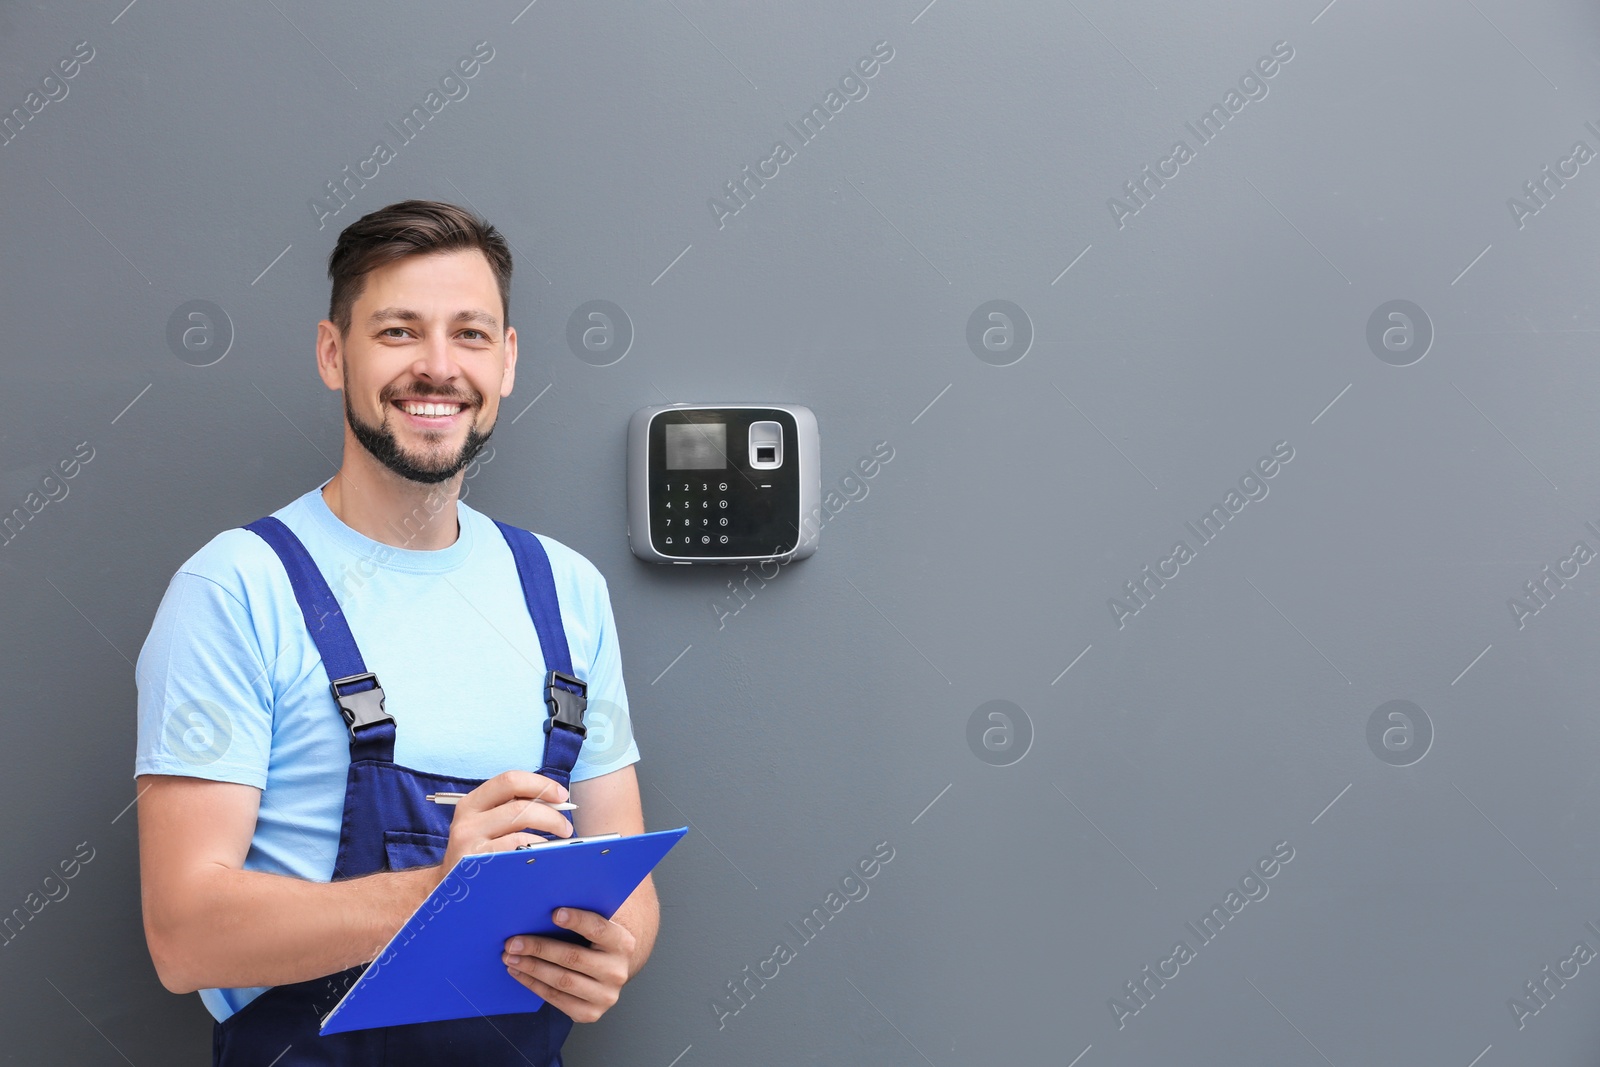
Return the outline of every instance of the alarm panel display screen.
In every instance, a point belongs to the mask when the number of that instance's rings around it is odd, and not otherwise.
[[[726,450],[726,423],[697,422],[693,423],[668,423],[663,428],[665,432],[665,465],[667,470],[696,470],[725,469],[728,465]]]

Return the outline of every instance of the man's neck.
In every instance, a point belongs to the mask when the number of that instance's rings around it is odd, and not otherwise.
[[[355,442],[347,442],[343,466],[322,491],[322,497],[333,514],[349,527],[368,538],[390,546],[414,550],[439,550],[454,544],[460,534],[456,503],[463,478],[461,472],[440,483],[422,484],[403,478],[382,466]]]

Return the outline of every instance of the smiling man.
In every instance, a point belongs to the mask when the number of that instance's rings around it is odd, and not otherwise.
[[[216,536],[180,568],[167,589],[139,658],[136,774],[145,936],[160,980],[172,992],[198,992],[214,1017],[213,1064],[557,1065],[572,1022],[598,1020],[650,955],[660,912],[648,877],[611,920],[573,908],[552,917],[587,943],[522,934],[494,961],[545,1001],[538,1011],[318,1035],[321,1019],[460,857],[573,834],[644,831],[626,697],[607,583],[590,562],[558,541],[491,520],[458,500],[466,470],[491,434],[517,368],[517,334],[508,324],[511,259],[504,237],[481,219],[448,203],[406,200],[367,215],[343,231],[330,257],[330,316],[318,324],[315,359],[323,383],[344,395],[344,461],[333,478],[264,518]],[[432,791],[468,794],[453,808],[425,801]],[[569,798],[579,806],[571,817],[549,805]]]

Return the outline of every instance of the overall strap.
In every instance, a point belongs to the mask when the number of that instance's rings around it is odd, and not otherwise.
[[[586,684],[574,675],[549,558],[539,539],[529,531],[495,520],[513,554],[527,606],[539,638],[546,668],[545,700],[550,712],[544,723],[546,738],[544,761],[538,772],[567,787],[586,732],[582,717],[586,707]]]
[[[325,579],[299,538],[281,521],[269,515],[243,527],[261,537],[275,551],[284,566],[310,636],[322,658],[333,697],[351,732],[351,762],[366,758],[392,763],[395,738],[394,720],[384,711],[384,694],[375,674],[368,671],[339,605]]]

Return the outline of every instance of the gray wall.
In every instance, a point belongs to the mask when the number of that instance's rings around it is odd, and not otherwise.
[[[1556,1064],[1592,1062],[1600,1043],[1600,868],[1596,629],[1600,624],[1600,438],[1594,430],[1597,200],[1600,140],[1600,16],[1578,0],[1184,4],[829,3],[778,11],[728,3],[408,5],[212,4],[0,6],[0,109],[19,107],[81,40],[94,52],[0,151],[1,217],[0,511],[50,499],[1,550],[6,819],[0,911],[22,906],[83,843],[93,857],[1,950],[0,1056],[13,1063],[205,1063],[210,1016],[157,984],[142,938],[133,812],[134,659],[171,572],[214,532],[269,512],[331,473],[341,438],[338,400],[315,379],[311,350],[332,240],[357,215],[411,195],[469,202],[505,230],[519,256],[513,307],[525,361],[471,504],[573,544],[608,575],[619,621],[649,825],[695,827],[659,873],[664,919],[654,958],[612,1015],[571,1041],[573,1064]],[[631,410],[671,399],[807,403],[821,421],[824,484],[835,486],[881,440],[895,455],[826,526],[817,556],[788,568],[731,617],[727,569],[651,567],[631,558],[624,538],[624,427]],[[624,359],[569,348],[568,317],[595,298],[623,307],[634,336]],[[494,56],[408,145],[388,129],[482,40]],[[809,144],[787,130],[881,40],[894,54]],[[883,841],[894,858],[808,943],[789,930]],[[1280,41],[1293,52],[1206,144],[1190,131]],[[397,151],[336,215],[310,204],[382,139]],[[737,212],[708,204],[783,139],[794,154]],[[783,939],[795,953],[742,1007],[727,991]],[[1183,139],[1193,155],[1136,201],[1123,191]],[[172,338],[192,300],[212,301],[212,334]],[[1224,498],[1275,446],[1293,457],[1241,494]],[[1229,502],[1237,511],[1207,544],[1184,525]],[[93,455],[67,480],[44,478],[84,442]],[[1216,904],[1229,921],[1208,943],[1190,930]],[[988,301],[1013,303],[1008,342]]]

